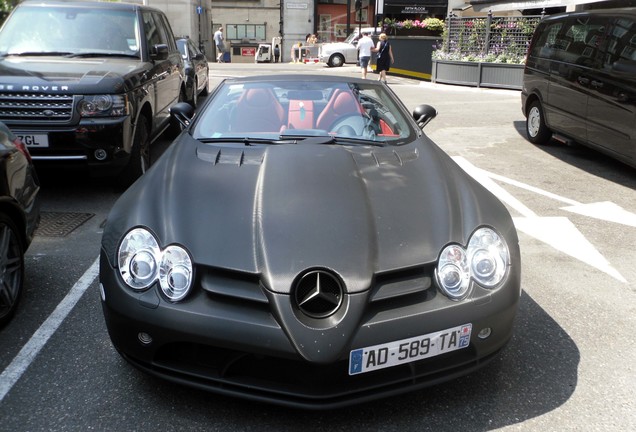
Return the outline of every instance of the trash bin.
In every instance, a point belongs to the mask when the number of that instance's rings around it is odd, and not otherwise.
[[[231,55],[229,51],[225,51],[223,55],[223,61],[227,63],[231,62]]]

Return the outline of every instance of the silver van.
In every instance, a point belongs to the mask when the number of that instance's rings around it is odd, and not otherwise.
[[[521,95],[523,112],[526,117],[526,130],[529,141],[536,144],[545,144],[553,137],[562,142],[574,141],[596,149],[636,168],[636,8],[613,9],[557,14],[544,19],[536,29],[528,52]]]

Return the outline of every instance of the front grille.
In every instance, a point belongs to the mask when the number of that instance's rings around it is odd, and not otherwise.
[[[73,95],[28,94],[6,93],[0,93],[0,119],[4,120],[57,121],[68,121],[72,118],[73,112]]]

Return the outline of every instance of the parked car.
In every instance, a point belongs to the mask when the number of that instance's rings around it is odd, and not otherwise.
[[[380,29],[368,28],[363,28],[360,34],[358,32],[358,28],[356,27],[354,32],[349,35],[343,42],[326,43],[321,45],[318,53],[319,61],[326,64],[330,67],[340,67],[347,63],[356,63],[358,59],[357,41],[362,33],[369,32],[375,43],[377,43]],[[372,56],[373,62],[376,56]]]
[[[0,118],[27,144],[37,167],[76,168],[88,169],[91,174],[116,176],[119,183],[128,184],[144,173],[150,163],[149,145],[170,125],[169,108],[176,102],[185,100],[184,65],[166,16],[159,10],[139,5],[108,2],[27,1],[19,2],[0,30]]]
[[[209,89],[209,67],[208,62],[205,56],[190,38],[186,37],[181,37],[176,39],[177,46],[184,60],[185,74],[186,100],[195,107],[198,105],[198,95],[207,96]]]
[[[279,75],[229,79],[221,83],[196,112],[189,104],[177,104],[171,111],[188,126],[154,166],[116,201],[104,227],[100,260],[101,299],[106,325],[113,344],[126,360],[152,375],[215,392],[297,407],[329,409],[439,383],[477,369],[504,347],[511,336],[520,294],[520,255],[516,230],[506,207],[423,134],[421,127],[437,114],[431,106],[420,105],[410,114],[390,88],[374,80],[322,75]]]
[[[25,268],[24,255],[31,242],[40,217],[38,195],[40,187],[38,178],[26,146],[0,121],[0,327],[4,326],[11,319],[15,312],[22,294]]]
[[[522,95],[522,111],[527,118],[526,125],[528,139],[535,144],[546,144],[553,136],[561,141],[574,141],[596,149],[630,165],[636,167],[636,8],[619,8],[613,9],[559,14],[545,18],[536,29],[529,50],[524,75]]]

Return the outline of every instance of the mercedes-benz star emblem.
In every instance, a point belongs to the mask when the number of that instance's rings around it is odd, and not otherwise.
[[[336,276],[326,271],[320,270],[314,270],[307,273],[301,277],[296,286],[295,295],[296,304],[301,311],[312,318],[325,318],[331,315],[337,311],[342,303],[343,291],[340,281]]]

